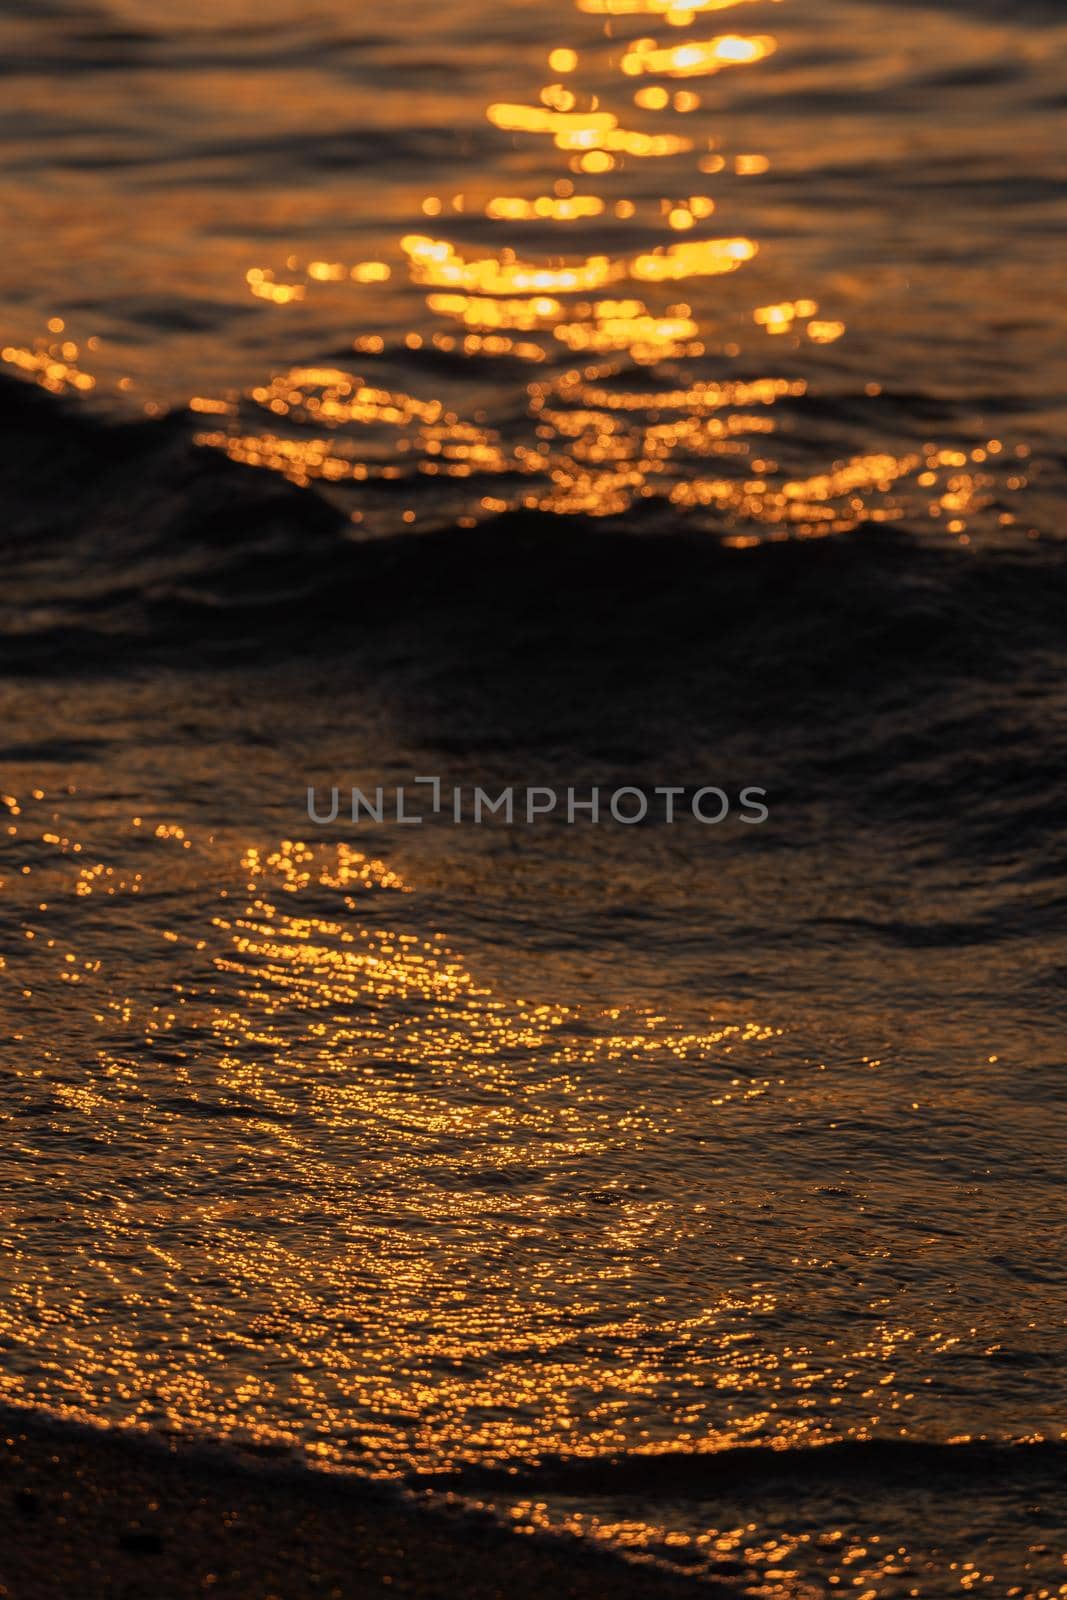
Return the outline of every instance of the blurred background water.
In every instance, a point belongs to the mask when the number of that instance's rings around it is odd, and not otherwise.
[[[1039,473],[1020,514],[1016,446],[1055,456],[1063,420],[1063,314],[1058,271],[1064,229],[1062,115],[1065,30],[1047,8],[745,3],[682,7],[654,0],[408,6],[376,24],[337,4],[4,7],[3,201],[11,223],[1,268],[11,365],[40,370],[55,387],[94,383],[96,399],[154,411],[194,401],[215,446],[296,476],[358,486],[361,522],[391,529],[405,511],[420,525],[519,503],[612,513],[649,499],[677,517],[746,534],[833,527],[906,509],[950,536],[1053,525]]]
[[[483,1499],[522,1526],[562,1527],[774,1597],[1063,1593],[1063,576],[1061,566],[1065,26],[1051,7],[601,0],[409,5],[373,15],[336,0],[0,6],[4,473],[2,970],[7,1019],[0,1394],[77,1416],[215,1436]],[[313,828],[303,807],[307,783],[398,784],[423,771],[475,784],[766,786],[766,826],[668,824]]]

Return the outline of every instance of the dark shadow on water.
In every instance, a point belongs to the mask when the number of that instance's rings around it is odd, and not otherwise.
[[[1042,718],[1057,678],[1067,583],[1055,551],[978,554],[920,544],[904,533],[870,525],[846,537],[728,549],[714,536],[536,514],[509,515],[476,527],[353,543],[343,516],[316,494],[194,447],[183,419],[110,426],[20,383],[0,380],[6,583],[0,665],[6,675],[122,675],[160,666],[216,672],[262,667],[271,682],[316,671],[338,694],[374,692],[398,711],[415,739],[446,751],[568,747],[640,761],[740,737],[839,764],[852,778],[893,767],[1020,737],[1028,716]]]

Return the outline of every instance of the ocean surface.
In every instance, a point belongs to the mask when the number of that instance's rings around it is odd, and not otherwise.
[[[1067,22],[1054,4],[751,0],[416,0],[385,10],[334,0],[0,0],[0,394],[4,577],[0,592],[0,985],[0,1398],[81,1419],[219,1439],[478,1503],[525,1530],[565,1531],[774,1600],[1067,1594],[1065,1177],[1064,495]],[[306,789],[388,791],[430,774],[451,789],[684,790],[675,821],[464,820],[311,822]],[[766,789],[767,822],[694,820],[694,791]]]

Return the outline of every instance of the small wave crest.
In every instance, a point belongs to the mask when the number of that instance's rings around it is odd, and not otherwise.
[[[909,1483],[946,1491],[962,1490],[969,1484],[1040,1482],[1062,1483],[1067,1475],[1067,1445],[1060,1441],[1004,1442],[982,1440],[953,1443],[876,1438],[843,1441],[807,1448],[741,1447],[708,1452],[628,1453],[611,1457],[544,1459],[535,1466],[516,1464],[493,1468],[470,1467],[452,1473],[420,1474],[408,1480],[416,1486],[472,1491],[506,1491],[510,1494],[540,1493],[591,1498],[622,1495],[642,1498],[701,1499],[727,1492],[733,1497],[756,1491],[765,1496],[824,1486],[879,1490]]]

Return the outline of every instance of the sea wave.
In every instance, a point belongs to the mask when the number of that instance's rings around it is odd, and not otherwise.
[[[469,1468],[459,1472],[414,1474],[407,1481],[414,1486],[471,1491],[505,1490],[510,1496],[535,1493],[592,1498],[617,1495],[677,1500],[704,1499],[729,1491],[732,1497],[752,1490],[763,1498],[776,1494],[795,1495],[799,1487],[844,1487],[856,1491],[921,1483],[928,1490],[962,1492],[970,1485],[1044,1482],[1061,1488],[1067,1466],[1067,1443],[1057,1440],[943,1442],[875,1437],[802,1448],[742,1447],[706,1452],[636,1452],[600,1458],[543,1459],[533,1466],[520,1462],[491,1469]]]
[[[526,510],[487,516],[480,525],[356,540],[347,517],[312,487],[301,488],[196,447],[189,424],[178,415],[141,423],[112,423],[43,395],[30,384],[0,377],[0,417],[11,445],[0,468],[7,512],[4,539],[10,579],[0,641],[6,670],[64,671],[81,654],[121,667],[132,642],[157,655],[194,645],[240,653],[264,642],[292,653],[341,649],[390,625],[448,629],[463,613],[480,608],[479,645],[485,654],[511,651],[516,620],[561,662],[639,656],[655,672],[658,640],[708,677],[742,671],[757,699],[787,672],[791,696],[819,689],[842,696],[936,678],[1000,680],[1027,663],[1042,680],[1059,644],[1067,576],[1057,545],[983,551],[933,548],[901,529],[870,522],[839,538],[769,542],[755,549],[728,549],[714,531],[666,529],[656,509],[597,519]]]

